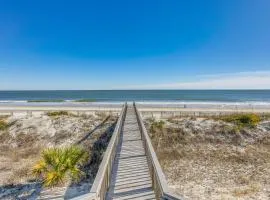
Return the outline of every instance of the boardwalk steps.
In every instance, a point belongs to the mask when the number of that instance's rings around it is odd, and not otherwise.
[[[180,200],[181,198],[169,192],[165,177],[158,161],[145,127],[143,123],[141,115],[134,104],[129,105],[125,104],[122,110],[112,137],[105,153],[94,182],[90,192],[87,194],[74,198],[73,200],[108,200],[112,199],[119,200],[126,200],[145,199],[149,200],[153,199],[176,200]]]

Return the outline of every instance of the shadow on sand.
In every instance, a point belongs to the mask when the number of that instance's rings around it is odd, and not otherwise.
[[[103,121],[92,130],[85,135],[85,136],[74,144],[78,145],[81,144],[91,136],[94,132],[100,128],[107,122],[110,117],[111,116],[107,116]]]
[[[108,144],[113,133],[114,129],[116,125],[116,122],[115,122],[105,130],[94,143],[91,149],[89,149],[89,155],[91,159],[83,166],[82,170],[85,174],[85,175],[79,182],[70,184],[67,189],[64,196],[64,199],[67,199],[79,196],[88,193],[90,190],[95,177],[98,171],[100,163],[101,163],[103,156],[103,154],[106,150]],[[87,144],[87,140],[88,136],[83,141],[78,144],[83,145],[89,146]],[[107,120],[99,126],[101,126],[105,124],[105,122],[109,119],[105,119]]]
[[[7,199],[26,200],[32,200],[37,199],[42,189],[42,184],[39,182],[32,182],[34,183],[29,183],[13,185],[14,184],[10,185],[0,186],[0,199]]]

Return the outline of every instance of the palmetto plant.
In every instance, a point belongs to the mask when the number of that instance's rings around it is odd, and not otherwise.
[[[77,146],[70,146],[72,147],[58,148],[48,148],[42,152],[42,159],[36,163],[36,164],[33,168],[33,173],[39,178],[41,178],[45,186],[50,187],[60,184],[64,183],[65,180],[70,179],[74,181],[78,180],[83,174],[79,167],[85,163],[87,159],[87,155],[86,151],[81,148]]]

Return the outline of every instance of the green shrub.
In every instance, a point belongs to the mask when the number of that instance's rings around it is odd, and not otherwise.
[[[43,183],[46,187],[50,187],[55,186],[59,184],[63,184],[65,180],[70,179],[74,181],[78,180],[84,173],[80,170],[80,166],[86,162],[87,156],[86,151],[81,148],[77,146],[70,146],[72,147],[60,148],[51,148],[47,149],[42,152],[42,159],[38,162],[36,164],[33,168],[33,174],[42,179]]]
[[[157,131],[158,130],[162,130],[164,128],[165,122],[161,120],[159,121],[153,121],[150,127],[150,131],[153,132]]]
[[[77,99],[79,100],[74,100],[74,102],[96,102],[96,100],[94,99]]]
[[[66,116],[70,114],[66,111],[55,111],[53,112],[48,112],[47,115],[53,117],[62,116]]]
[[[8,128],[9,127],[8,123],[3,120],[0,120],[0,130],[4,130]]]
[[[51,100],[29,100],[26,102],[31,103],[43,103],[50,102],[54,103],[61,102],[66,102],[64,100],[58,99],[53,99]]]
[[[261,120],[259,115],[252,113],[248,114],[235,114],[222,117],[221,119],[227,122],[230,122],[236,124],[241,127],[256,127]]]

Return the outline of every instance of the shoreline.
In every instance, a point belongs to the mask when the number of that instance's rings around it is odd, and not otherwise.
[[[217,112],[221,113],[225,112],[245,112],[266,113],[270,113],[270,104],[262,105],[255,105],[234,103],[228,104],[217,104],[208,102],[207,104],[189,103],[191,104],[175,103],[148,103],[136,102],[138,109],[142,112],[181,112],[185,113],[200,112],[208,113]],[[79,111],[83,112],[92,111],[109,111],[120,112],[122,108],[123,103],[117,102],[96,102],[94,103],[70,103],[66,104],[52,103],[29,103],[25,104],[5,103],[0,103],[0,114],[5,112],[9,113],[14,112],[29,112],[34,111],[38,112],[53,111],[57,111],[61,110],[66,111]],[[131,101],[127,103],[132,103]]]
[[[229,113],[270,113],[270,108],[264,109],[266,108],[258,109],[239,108],[238,109],[228,108],[223,109],[213,108],[157,108],[151,107],[153,108],[139,108],[140,111],[144,113],[150,112],[155,113],[159,113],[163,114],[170,113],[177,113],[175,114],[188,113],[198,115],[206,113]]]

